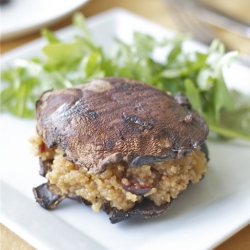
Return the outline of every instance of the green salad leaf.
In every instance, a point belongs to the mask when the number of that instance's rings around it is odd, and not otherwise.
[[[176,36],[159,41],[150,35],[134,31],[132,43],[128,44],[116,38],[116,45],[110,53],[105,53],[101,47],[95,43],[82,15],[77,13],[73,19],[73,23],[76,28],[76,35],[68,42],[62,41],[56,37],[54,33],[46,29],[42,30],[42,36],[46,38],[48,43],[42,50],[44,56],[27,60],[22,59],[16,60],[14,64],[3,70],[1,77],[1,112],[9,112],[20,117],[30,118],[34,116],[35,102],[44,91],[51,89],[57,89],[74,86],[96,78],[110,76],[117,76],[131,78],[146,82],[166,91],[172,92],[174,94],[181,92],[189,98],[193,108],[203,115],[210,126],[210,130],[215,132],[221,138],[238,138],[250,140],[250,98],[235,91],[228,91],[222,72],[224,66],[228,66],[238,56],[238,52],[225,53],[225,46],[218,39],[214,40],[206,52],[190,51],[184,49],[186,41],[190,38],[185,35]],[[162,60],[156,60],[157,51],[163,56]]]

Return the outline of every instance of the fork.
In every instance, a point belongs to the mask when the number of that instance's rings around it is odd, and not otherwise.
[[[216,39],[216,35],[212,28],[209,27],[209,25],[216,26],[228,30],[232,33],[239,35],[246,38],[250,38],[250,27],[246,24],[238,20],[230,18],[229,16],[223,13],[220,13],[202,3],[202,4],[196,0],[165,0],[168,4],[172,11],[171,10],[170,14],[173,20],[182,31],[187,31],[191,32],[194,38],[206,44],[210,44],[215,37]],[[245,66],[250,67],[250,57],[245,54],[241,54],[237,61]]]
[[[182,15],[182,17],[186,16],[186,19],[190,18],[192,24],[195,24],[195,28],[197,28],[197,24],[206,26],[203,23],[209,24],[213,26],[216,26],[229,31],[239,36],[250,38],[250,25],[244,22],[230,16],[223,12],[217,10],[205,4],[200,1],[194,0],[165,0],[169,5],[171,7],[177,11]],[[182,25],[187,27],[189,25],[188,22],[183,22]],[[204,29],[200,29],[198,26],[200,32],[205,33]],[[195,32],[194,27],[192,30]]]
[[[170,15],[181,31],[187,31],[192,33],[193,37],[201,42],[206,44],[210,44],[215,37],[216,37],[212,29],[211,29],[207,26],[204,30],[204,24],[198,20],[194,14],[197,12],[197,7],[193,2],[180,0],[166,0],[166,1],[171,9]]]

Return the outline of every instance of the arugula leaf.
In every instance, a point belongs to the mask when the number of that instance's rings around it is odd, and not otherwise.
[[[86,25],[86,22],[84,16],[80,13],[76,13],[73,17],[73,25],[77,28],[79,29],[80,33],[81,36],[85,37],[86,41],[89,41],[87,42],[95,47],[95,44],[92,38],[91,32],[89,30]]]
[[[210,126],[210,130],[215,132],[222,138],[239,138],[250,140],[250,98],[236,92],[230,92],[226,86],[223,75],[223,67],[227,66],[238,56],[238,52],[225,53],[225,46],[216,38],[206,52],[188,51],[183,48],[188,37],[186,35],[176,36],[159,41],[149,35],[138,32],[134,33],[132,43],[128,44],[116,39],[116,45],[113,53],[105,54],[102,48],[95,43],[82,15],[77,13],[73,18],[73,23],[76,29],[76,34],[71,41],[62,41],[56,37],[54,33],[46,29],[42,30],[42,35],[47,39],[48,43],[42,50],[45,57],[38,57],[27,60],[16,60],[12,66],[4,69],[1,76],[1,112],[9,112],[18,116],[27,118],[34,117],[35,102],[43,92],[49,89],[56,89],[74,86],[94,78],[109,76],[117,76],[131,78],[146,82],[166,91],[172,92],[174,94],[181,92],[188,97],[194,109],[201,113],[205,118]],[[157,54],[161,56],[162,60],[156,60]]]
[[[42,29],[41,33],[43,37],[47,38],[48,42],[51,43],[57,43],[61,41],[55,36],[53,32],[47,29]]]
[[[220,124],[225,127],[230,127],[230,129],[234,131],[238,131],[243,134],[249,137],[250,137],[250,95],[243,95],[236,91],[232,91],[231,93],[233,99],[236,104],[233,110],[223,109],[221,110],[220,117]],[[230,126],[227,125],[230,124]]]
[[[43,50],[44,54],[48,57],[48,64],[53,65],[59,65],[66,62],[76,58],[81,53],[82,49],[82,45],[80,41],[78,41],[71,43],[67,44],[63,43],[51,43],[44,47]]]
[[[233,61],[231,60],[237,58],[239,54],[238,52],[234,51],[235,52],[230,52],[223,56],[221,58],[218,62],[215,68],[215,72],[216,80],[215,78],[213,93],[214,91],[214,103],[215,121],[218,122],[220,118],[220,112],[222,108],[226,108],[230,110],[234,110],[234,102],[226,86],[223,76],[223,72],[222,70],[225,65],[228,66],[228,64]]]
[[[192,108],[196,110],[197,111],[202,114],[202,108],[200,96],[199,90],[195,85],[192,80],[187,78],[184,83],[185,87],[185,93],[189,100],[192,106]]]

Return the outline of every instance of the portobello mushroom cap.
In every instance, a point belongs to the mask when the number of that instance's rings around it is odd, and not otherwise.
[[[208,135],[209,130],[206,122],[196,111],[192,110],[191,105],[186,97],[181,94],[173,95],[136,80],[121,78],[111,77],[94,80],[88,83],[65,89],[45,92],[36,103],[37,127],[37,132],[48,148],[56,147],[62,150],[66,159],[71,162],[88,170],[88,173],[100,174],[110,165],[121,162],[128,167],[137,168],[143,165],[166,161],[168,159],[179,159],[189,154],[195,149],[199,148],[209,157],[204,142]],[[146,218],[152,217],[164,213],[172,202],[157,206],[145,197],[142,202],[137,204],[130,211],[120,211],[116,208],[102,207],[109,215],[112,224],[136,215]],[[85,200],[70,194],[64,195],[54,188],[49,188],[51,184],[45,184],[33,189],[37,201],[45,208],[52,209],[64,198],[69,198],[83,202]],[[42,168],[41,172],[43,176],[50,170],[50,162],[46,163],[40,160]],[[49,197],[53,197],[53,202],[49,201]]]
[[[49,148],[57,146],[64,151],[66,159],[87,169],[89,173],[101,173],[108,165],[123,161],[131,167],[136,167],[150,163],[164,161],[169,158],[182,158],[202,144],[206,139],[209,131],[206,122],[196,111],[192,110],[190,103],[179,94],[174,96],[144,83],[130,79],[120,78],[104,78],[71,88],[45,92],[37,102],[36,106],[37,122],[37,130],[38,134]]]

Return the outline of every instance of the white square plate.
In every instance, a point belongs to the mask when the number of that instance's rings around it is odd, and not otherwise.
[[[0,117],[1,127],[1,193],[2,204],[1,219],[3,223],[31,244],[38,249],[68,250],[81,249],[141,250],[152,249],[210,249],[216,246],[249,223],[250,217],[250,166],[250,144],[240,141],[221,142],[209,141],[210,157],[209,170],[206,176],[200,183],[193,185],[178,198],[167,213],[160,217],[148,220],[134,219],[111,225],[107,216],[103,211],[95,215],[90,208],[71,201],[63,201],[55,211],[47,211],[41,208],[34,200],[32,188],[44,183],[45,179],[38,174],[38,160],[30,154],[28,139],[35,131],[35,121],[20,119],[3,113]],[[90,18],[87,22],[95,40],[108,51],[112,46],[114,37],[130,42],[134,30],[146,32],[158,38],[169,36],[173,33],[144,19],[121,9],[115,9]],[[250,92],[250,70],[235,63],[230,70],[225,71],[228,85],[237,87],[246,92]],[[37,40],[5,54],[2,58],[2,65],[4,66],[16,58],[25,58],[40,54],[39,50],[46,42],[42,39]],[[71,26],[58,32],[59,37],[69,39],[74,32]],[[195,42],[190,42],[187,49],[206,49],[202,45]],[[239,81],[243,84],[238,86]]]

